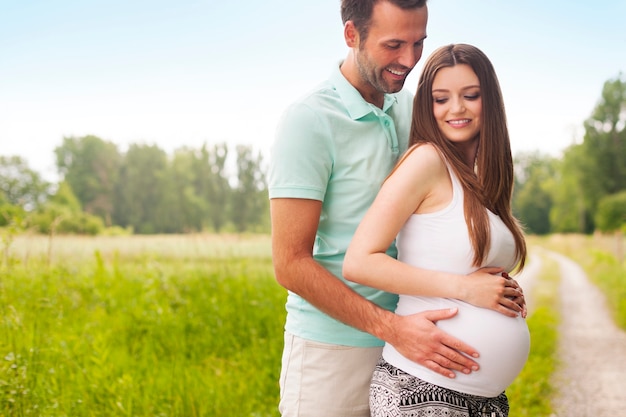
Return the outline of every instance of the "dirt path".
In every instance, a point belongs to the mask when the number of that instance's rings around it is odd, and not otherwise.
[[[582,269],[573,261],[561,255],[551,252],[545,253],[559,263],[561,277],[560,291],[561,297],[561,324],[559,330],[559,356],[561,363],[554,380],[557,390],[553,403],[554,411],[553,417],[605,417],[626,416],[626,333],[615,326],[606,308],[604,297],[596,287],[590,283]],[[541,262],[535,261],[527,273],[519,277],[519,281],[525,289],[535,284],[534,279],[534,272],[538,270]],[[532,299],[528,302],[532,309]]]

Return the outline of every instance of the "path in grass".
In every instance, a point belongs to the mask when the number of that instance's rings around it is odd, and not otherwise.
[[[596,287],[590,283],[581,267],[568,258],[556,253],[548,252],[549,256],[556,260],[559,264],[561,275],[560,291],[561,307],[561,323],[559,329],[559,357],[561,362],[554,380],[557,391],[553,403],[554,417],[610,417],[626,415],[626,388],[623,381],[626,376],[626,333],[616,327],[606,307],[604,297]]]

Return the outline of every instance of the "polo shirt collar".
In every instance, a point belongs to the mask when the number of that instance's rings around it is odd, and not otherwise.
[[[331,81],[345,106],[353,120],[357,120],[375,111],[377,107],[367,102],[353,85],[349,83],[340,70],[340,64],[335,66],[330,78]],[[384,102],[382,111],[386,113],[397,100],[395,94],[384,94]]]

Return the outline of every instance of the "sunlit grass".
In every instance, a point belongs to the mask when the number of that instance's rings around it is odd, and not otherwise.
[[[236,236],[192,235],[188,236],[114,236],[97,238],[20,236],[10,241],[0,264],[0,416],[278,416],[278,380],[284,318],[285,291],[273,279],[269,236]],[[511,402],[511,417],[550,416],[551,374],[557,366],[558,269],[547,257],[533,295],[535,309],[528,319],[532,339],[531,354],[524,370],[507,392]],[[530,246],[542,246],[562,253],[581,263],[591,277],[603,285],[613,285],[611,291],[624,301],[624,270],[611,259],[612,240],[581,236],[556,236],[548,238],[529,238]]]
[[[274,282],[270,257],[256,251],[244,257],[245,247],[257,247],[257,238],[225,240],[211,252],[195,239],[185,243],[186,252],[177,244],[186,240],[145,241],[152,249],[120,245],[94,239],[58,241],[56,261],[49,265],[44,255],[28,248],[30,256],[14,255],[10,265],[3,265],[0,292],[0,414],[4,416],[276,416],[285,292]]]
[[[534,239],[536,243],[546,248],[563,254],[576,261],[585,271],[590,280],[602,291],[607,301],[607,305],[616,324],[626,331],[626,263],[624,259],[624,250],[626,246],[623,235],[595,235],[591,236],[579,235],[553,235],[547,237]]]
[[[542,268],[532,291],[533,302],[534,308],[527,320],[531,336],[531,349],[528,361],[519,376],[506,391],[511,407],[510,416],[515,417],[547,417],[551,415],[550,397],[554,391],[551,382],[551,376],[558,365],[557,353],[559,313],[558,286],[560,281],[558,266],[555,261],[542,257]],[[534,256],[540,256],[538,252]]]
[[[122,259],[129,258],[157,257],[161,259],[206,259],[235,257],[256,258],[262,257],[267,258],[271,257],[270,237],[266,235],[216,235],[212,234],[101,236],[96,238],[84,236],[55,236],[52,240],[46,236],[32,234],[15,237],[10,244],[9,251],[13,259],[26,264],[33,258],[38,259],[44,257],[51,262],[74,261],[84,258],[91,258],[97,250],[105,259],[115,256]]]

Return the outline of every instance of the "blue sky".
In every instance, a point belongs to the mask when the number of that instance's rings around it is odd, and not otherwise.
[[[118,144],[122,152],[129,143],[156,144],[168,152],[183,146],[199,147],[204,143],[250,144],[267,154],[277,121],[286,105],[329,75],[332,66],[346,55],[339,12],[339,0],[294,1],[290,0],[247,1],[189,0],[168,1],[111,0],[0,0],[0,155],[19,155],[27,159],[31,167],[48,177],[55,175],[53,149],[61,144],[63,137],[93,134]],[[429,0],[430,16],[424,58],[438,46],[455,42],[472,43],[489,55],[499,75],[505,101],[514,152],[536,150],[555,155],[583,135],[582,125],[599,99],[604,82],[626,72],[626,24],[626,0],[573,1]],[[414,91],[421,68],[421,61],[406,82],[406,87]]]

